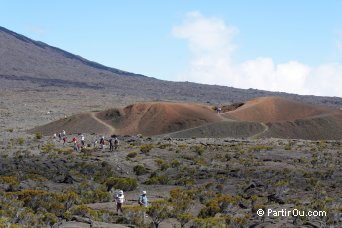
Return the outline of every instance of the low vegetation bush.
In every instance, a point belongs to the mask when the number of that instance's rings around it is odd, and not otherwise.
[[[154,147],[154,145],[152,144],[145,144],[140,146],[140,151],[145,154],[146,154],[151,151]]]
[[[53,151],[54,151],[55,147],[55,145],[51,143],[46,143],[48,144],[45,144],[41,147],[41,151],[44,153],[49,153]]]
[[[143,175],[148,173],[148,172],[144,166],[142,165],[137,165],[133,167],[133,170],[135,174],[139,176],[139,175]]]
[[[248,148],[249,153],[250,152],[253,152],[266,151],[272,150],[274,147],[275,146],[267,145],[255,145]]]
[[[137,156],[137,152],[129,152],[127,155],[128,160],[129,158],[133,158]]]
[[[165,161],[161,159],[156,159],[155,161],[158,166],[159,167],[161,171],[163,171],[169,168],[169,166],[166,161]]]
[[[35,138],[38,140],[42,139],[42,135],[43,136],[41,132],[36,132],[35,134]]]
[[[17,194],[18,200],[22,201],[24,206],[30,208],[35,212],[47,212],[55,214],[57,216],[61,216],[78,201],[78,197],[76,193],[72,192],[62,193],[64,194],[59,194],[42,190],[29,189],[25,189]]]
[[[21,137],[17,139],[17,143],[20,145],[23,145],[25,141],[24,138]]]
[[[224,228],[225,226],[225,218],[219,217],[210,217],[206,218],[195,218],[194,221],[193,227],[196,228],[206,228],[211,227],[220,228]]]
[[[137,226],[140,227],[148,227],[147,223],[146,225],[145,222],[144,213],[146,212],[146,208],[139,205],[133,205],[135,206],[129,205],[125,205],[123,206],[124,214],[124,223],[132,224]]]
[[[164,175],[160,175],[162,176],[153,176],[148,179],[145,183],[145,184],[150,185],[154,185],[158,184],[165,185],[169,184],[170,180],[168,176]]]
[[[106,180],[105,183],[107,187],[107,191],[109,191],[113,188],[115,189],[119,189],[125,191],[131,191],[136,189],[138,185],[136,179],[130,178],[123,178],[111,177]]]
[[[83,192],[82,197],[82,202],[86,204],[91,203],[105,202],[109,202],[111,198],[111,196],[110,192],[106,191],[105,190],[101,188],[98,188],[93,191],[90,190],[88,191]]]
[[[175,168],[180,166],[180,161],[176,159],[175,159],[173,160],[172,160],[170,165],[171,165],[172,168]]]
[[[98,212],[97,211],[90,208],[87,205],[83,204],[81,205],[77,205],[70,210],[71,214],[74,215],[80,216],[82,217],[86,217],[94,220],[98,220],[99,218]]]
[[[12,176],[0,176],[0,184],[4,185],[1,187],[6,191],[13,191],[18,188],[19,184],[20,184],[17,178],[18,177]]]
[[[169,148],[173,145],[169,144],[163,144],[159,145],[160,150],[161,149],[165,149],[169,147]]]
[[[198,155],[202,155],[204,153],[205,149],[206,148],[202,145],[196,145],[194,146],[194,150]]]

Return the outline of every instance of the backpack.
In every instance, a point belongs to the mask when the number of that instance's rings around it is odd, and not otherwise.
[[[118,145],[119,143],[118,139],[116,138],[115,137],[114,144]]]

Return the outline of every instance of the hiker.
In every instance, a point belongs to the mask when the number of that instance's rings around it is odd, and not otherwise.
[[[142,191],[142,193],[139,197],[138,201],[139,205],[146,207],[148,206],[148,200],[146,195],[146,191]]]
[[[83,134],[81,136],[81,144],[83,148],[85,145],[85,138]]]
[[[221,113],[222,110],[221,105],[218,105],[216,109],[217,111],[217,113]]]
[[[120,210],[123,215],[122,205],[125,201],[125,198],[122,190],[120,190],[116,196],[115,198],[116,204],[117,214],[118,212],[118,215]]]
[[[94,149],[95,148],[97,147],[97,143],[98,143],[97,139],[95,139],[93,145]]]
[[[112,136],[109,140],[110,152],[114,152],[113,151],[114,146],[113,148],[114,143],[114,140]]]
[[[55,133],[54,132],[53,138],[56,139],[57,138],[57,134]]]
[[[60,142],[62,139],[62,134],[60,133],[58,134],[59,140]]]
[[[63,138],[63,145],[65,145],[67,141],[67,137],[65,135]]]
[[[73,149],[74,147],[74,151],[78,151],[77,141],[73,141],[74,145]]]
[[[62,132],[62,136],[66,136],[66,131],[64,129]]]
[[[100,140],[100,149],[104,150],[102,149],[104,149],[105,139],[104,141],[104,136],[102,136]]]
[[[119,145],[119,141],[117,137],[115,137],[114,140],[114,149],[117,150]]]

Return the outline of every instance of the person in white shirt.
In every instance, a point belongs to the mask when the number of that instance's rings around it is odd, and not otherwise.
[[[116,196],[115,198],[116,202],[116,207],[118,215],[120,210],[123,215],[122,205],[125,201],[125,198],[122,190],[120,190]]]
[[[85,145],[85,138],[83,134],[81,136],[81,142],[83,148]]]

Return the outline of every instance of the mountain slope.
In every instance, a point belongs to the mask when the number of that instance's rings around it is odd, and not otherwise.
[[[104,93],[120,96],[127,96],[151,100],[172,100],[207,103],[232,103],[239,102],[262,96],[280,96],[315,104],[324,104],[336,107],[342,107],[342,98],[331,97],[301,96],[293,94],[263,91],[252,89],[246,90],[223,86],[197,84],[188,82],[173,82],[160,80],[104,66],[100,64],[93,62],[38,41],[35,41],[0,26],[0,88],[9,89],[31,89],[56,87],[61,90],[67,88],[98,90]]]

